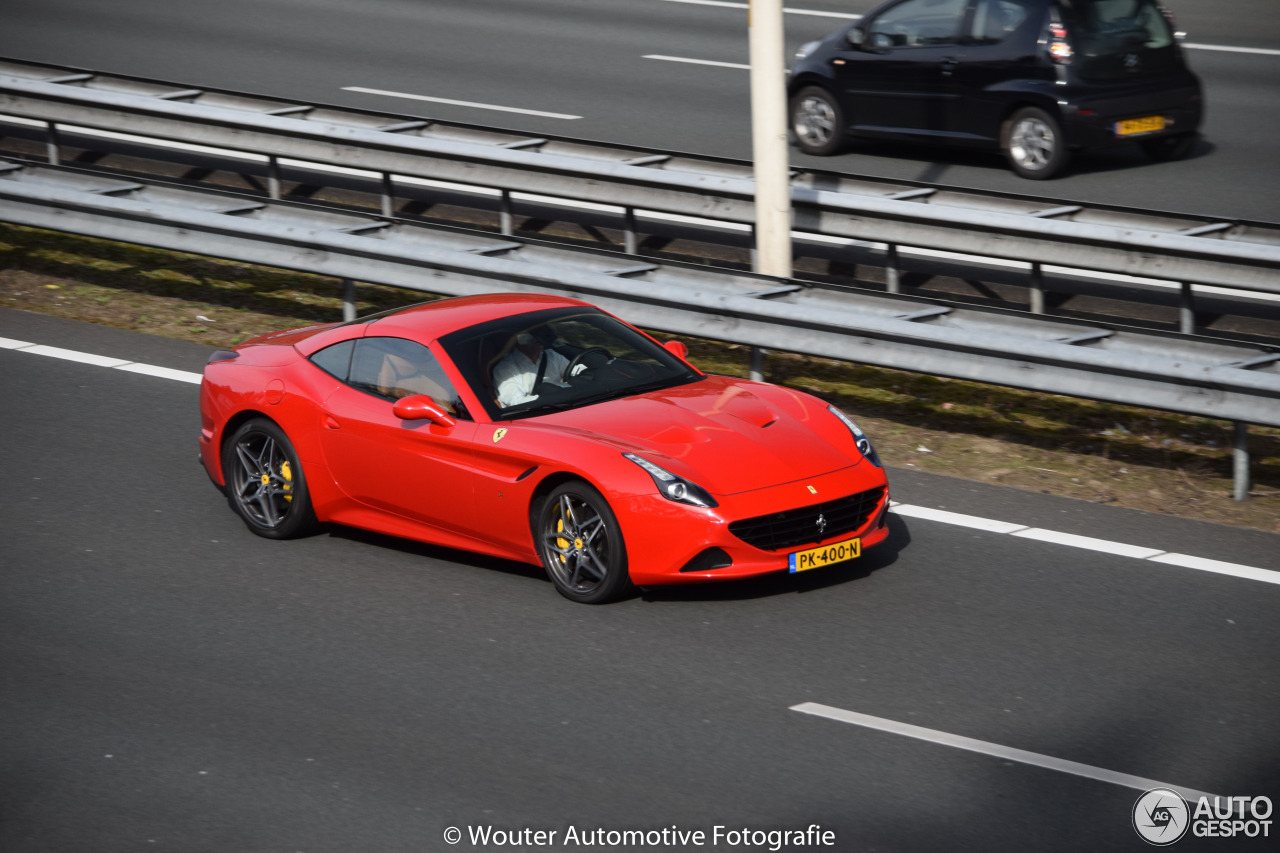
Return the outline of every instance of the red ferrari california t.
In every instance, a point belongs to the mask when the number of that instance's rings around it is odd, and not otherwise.
[[[211,356],[201,384],[201,460],[252,532],[277,540],[305,535],[330,522],[542,565],[559,592],[573,601],[596,603],[617,599],[635,586],[736,578],[787,570],[802,571],[857,557],[887,537],[888,480],[868,438],[845,413],[807,394],[769,384],[704,374],[689,364],[679,341],[661,345],[640,330],[584,302],[554,296],[501,294],[444,299],[346,322],[265,335]]]

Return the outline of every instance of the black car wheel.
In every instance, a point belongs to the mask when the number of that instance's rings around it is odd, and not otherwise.
[[[1198,138],[1197,132],[1186,133],[1140,140],[1139,144],[1143,151],[1152,161],[1162,162],[1180,159],[1186,156],[1194,146]]]
[[[790,101],[791,127],[799,147],[804,153],[817,156],[827,156],[838,153],[846,146],[845,121],[842,109],[833,96],[822,87],[810,86],[800,90]]]
[[[616,517],[601,494],[586,482],[572,481],[557,486],[547,497],[540,510],[535,533],[543,565],[558,591],[567,598],[577,602],[595,604],[616,600],[632,590],[624,544]]]
[[[1024,107],[1013,114],[1005,127],[1002,147],[1014,171],[1022,177],[1033,179],[1047,179],[1061,172],[1070,157],[1058,121],[1044,110],[1036,107]]]
[[[229,503],[254,534],[273,539],[295,538],[314,532],[319,526],[310,501],[308,488],[296,453],[284,432],[274,423],[264,418],[256,418],[243,423],[225,444],[222,459]]]

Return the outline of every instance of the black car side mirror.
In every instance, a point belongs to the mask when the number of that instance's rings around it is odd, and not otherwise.
[[[846,33],[846,38],[850,45],[856,48],[860,48],[864,41],[865,37],[865,32],[861,26],[854,26]]]

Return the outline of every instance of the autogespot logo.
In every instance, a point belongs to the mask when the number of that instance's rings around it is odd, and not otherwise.
[[[1189,810],[1186,803],[1178,793],[1166,788],[1156,788],[1146,792],[1134,803],[1132,819],[1135,830],[1147,842],[1156,846],[1168,846],[1182,838],[1189,826]]]

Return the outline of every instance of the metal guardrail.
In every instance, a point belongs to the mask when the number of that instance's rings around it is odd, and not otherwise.
[[[282,158],[338,165],[382,174],[384,214],[392,213],[395,175],[495,188],[503,194],[505,230],[510,233],[510,194],[522,192],[615,206],[625,211],[628,251],[635,249],[634,216],[637,209],[742,223],[753,222],[753,185],[748,164],[513,134],[467,127],[192,89],[163,83],[0,61],[0,111],[47,123],[51,161],[55,160],[59,127],[73,125],[258,153],[275,167]],[[897,247],[906,245],[1030,263],[1031,310],[1043,311],[1042,264],[1170,280],[1182,284],[1182,332],[1195,331],[1192,282],[1280,295],[1280,227],[1065,204],[801,172],[792,179],[796,230],[889,245],[888,290],[898,292]]]
[[[328,210],[293,203],[256,201],[240,196],[12,163],[0,165],[0,220],[189,252],[196,234],[201,254],[457,296],[502,289],[547,291],[585,297],[640,324],[669,331],[906,370],[1256,424],[1280,427],[1280,354],[1258,346],[1203,341],[1031,317],[1018,313],[961,309],[906,297],[836,292],[795,281],[680,264],[637,263],[622,253],[593,252]]]

